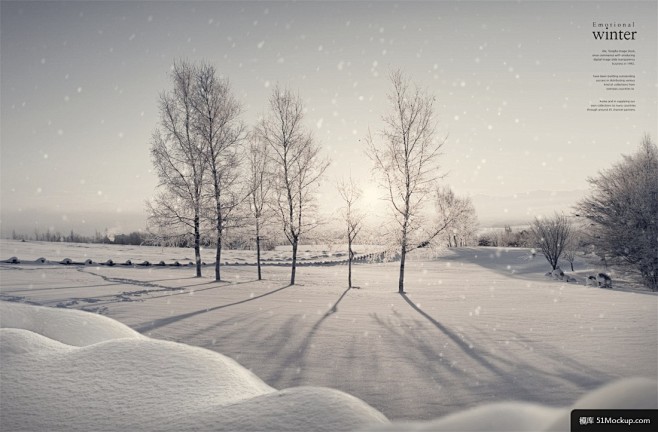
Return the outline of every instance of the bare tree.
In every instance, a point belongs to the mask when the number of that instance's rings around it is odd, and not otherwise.
[[[250,210],[255,222],[255,237],[257,256],[257,266],[258,280],[262,280],[261,267],[261,230],[266,208],[266,204],[269,196],[272,182],[268,176],[269,168],[268,164],[269,160],[268,147],[263,141],[259,140],[256,136],[252,135],[247,156],[248,168],[248,176],[250,194],[249,199]]]
[[[356,204],[363,193],[354,182],[351,176],[348,181],[341,179],[337,184],[337,188],[340,195],[345,204],[341,211],[341,216],[346,225],[346,236],[348,243],[348,288],[352,288],[352,265],[354,256],[353,245],[354,241],[358,235],[362,228],[362,222],[364,218],[364,214],[358,211]]]
[[[543,253],[553,270],[557,268],[560,258],[571,242],[572,232],[572,224],[568,217],[562,214],[556,214],[550,218],[535,218],[531,226],[531,231],[537,246]]]
[[[571,236],[563,254],[565,261],[569,262],[572,273],[574,270],[574,264],[578,255],[579,251],[583,250],[583,227],[581,223],[572,224]]]
[[[269,100],[270,113],[261,120],[257,134],[269,146],[272,163],[274,192],[274,207],[280,218],[285,235],[292,247],[291,285],[295,284],[297,250],[301,236],[317,225],[317,220],[308,217],[308,212],[312,210],[315,190],[320,178],[328,166],[330,161],[320,158],[320,147],[314,140],[310,132],[303,127],[304,110],[301,98],[287,89],[281,89],[277,84]]]
[[[622,261],[632,265],[639,271],[645,284],[653,290],[658,290],[658,148],[649,136],[645,134],[637,152],[630,156],[624,156],[622,160],[606,170],[601,171],[597,177],[589,179],[592,189],[591,195],[580,202],[577,207],[580,213],[592,223],[592,241],[599,255]]]
[[[577,252],[576,252],[575,248],[569,247],[564,252],[564,259],[568,262],[569,262],[572,273],[574,270],[574,264],[576,257]]]
[[[458,197],[449,186],[442,188],[437,188],[435,197],[436,209],[438,220],[436,226],[440,228],[444,227],[441,231],[445,240],[449,247],[465,246],[469,238],[474,240],[476,233],[478,224],[475,209],[469,197]]]
[[[465,201],[465,206],[463,215],[454,223],[452,231],[453,235],[453,244],[457,247],[474,246],[477,242],[477,233],[479,228],[479,224],[477,214],[470,198],[463,198]]]
[[[215,68],[207,63],[194,67],[194,90],[193,105],[194,111],[193,124],[202,146],[202,153],[208,172],[210,203],[210,220],[215,232],[216,249],[215,264],[215,280],[221,281],[221,255],[224,231],[229,227],[233,211],[243,202],[247,195],[240,180],[241,144],[245,138],[245,127],[240,119],[242,112],[241,105],[233,95],[228,79],[217,77]]]
[[[188,63],[181,61],[174,63],[171,74],[173,89],[160,95],[160,127],[153,133],[151,143],[151,156],[159,181],[159,186],[161,190],[147,206],[149,211],[149,223],[161,228],[160,232],[170,232],[177,236],[184,235],[192,235],[196,265],[196,276],[201,277],[200,241],[201,235],[201,211],[203,204],[203,185],[205,180],[206,166],[203,154],[203,144],[194,128],[195,113],[193,108],[194,88],[194,68]]]
[[[419,228],[418,219],[425,200],[438,176],[438,159],[443,142],[435,138],[436,122],[434,115],[434,97],[426,94],[416,87],[411,88],[409,81],[399,70],[389,74],[394,89],[388,96],[391,112],[382,118],[385,125],[378,134],[381,142],[376,142],[369,133],[367,140],[367,153],[374,164],[374,172],[385,189],[399,229],[398,242],[400,253],[400,267],[398,289],[400,293],[404,293],[404,283],[405,261],[407,252],[419,245],[409,245],[413,232]],[[426,242],[437,236],[440,232],[428,232]]]

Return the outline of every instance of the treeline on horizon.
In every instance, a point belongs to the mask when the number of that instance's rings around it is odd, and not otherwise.
[[[59,242],[77,243],[100,244],[142,245],[147,243],[148,236],[145,232],[135,231],[125,234],[108,235],[107,229],[104,233],[96,231],[94,235],[82,235],[71,230],[69,234],[63,234],[58,231],[47,231],[43,232],[37,231],[30,235],[16,232],[16,230],[12,230],[11,240],[26,241]]]
[[[90,244],[113,244],[117,245],[154,246],[182,247],[183,248],[193,247],[195,239],[191,236],[182,236],[170,239],[164,244],[160,238],[155,237],[146,231],[133,231],[127,234],[109,234],[108,230],[101,232],[97,230],[93,235],[85,235],[77,233],[72,230],[67,234],[63,234],[59,231],[50,230],[43,232],[37,230],[32,234],[24,234],[12,229],[11,239],[18,241],[60,242]],[[254,249],[251,240],[239,235],[224,241],[226,247],[230,249],[247,250]],[[207,247],[214,246],[214,240],[208,235],[203,235],[200,239],[202,247]],[[266,250],[273,250],[277,242],[265,239],[262,246]]]
[[[101,244],[161,246],[165,245],[145,231],[133,231],[127,234],[110,235],[106,229],[103,233],[97,230],[93,235],[85,235],[77,233],[72,230],[66,235],[58,231],[35,232],[31,235],[17,232],[13,230],[11,236],[11,240],[24,241],[59,242],[90,244]],[[450,237],[445,238],[445,247],[451,247],[480,246],[529,248],[534,246],[531,233],[528,229],[514,231],[509,224],[502,228],[492,228],[477,235],[457,240]],[[246,250],[254,249],[251,240],[241,236],[226,240],[225,246],[229,249]],[[190,237],[181,237],[166,246],[187,248],[193,246],[194,239]],[[283,244],[283,241],[264,241],[264,249],[272,251],[277,244]],[[333,236],[330,234],[313,239],[312,243],[323,242],[335,242],[335,239],[329,239]],[[214,246],[214,240],[208,236],[201,236],[201,242],[204,247]]]

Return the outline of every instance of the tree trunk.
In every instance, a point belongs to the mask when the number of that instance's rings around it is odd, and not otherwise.
[[[404,293],[404,273],[405,269],[406,249],[406,242],[403,241],[403,245],[401,249],[400,265],[399,282],[399,292],[400,294]]]
[[[200,244],[200,223],[198,214],[194,219],[194,245],[196,265],[196,277],[202,277],[201,268]]]
[[[348,288],[352,288],[352,260],[351,255],[348,262]]]
[[[256,219],[256,236],[257,258],[257,266],[258,280],[262,280],[261,273],[261,261],[260,242],[260,238],[259,234],[260,228],[258,219]]]
[[[221,250],[222,246],[221,244],[222,240],[221,231],[218,231],[217,238],[216,237],[217,244],[216,248],[215,267],[215,280],[217,281],[221,281],[221,269],[220,265],[221,261]],[[218,227],[218,229],[222,229],[220,228]]]
[[[409,205],[407,200],[405,218],[404,223],[402,229],[401,249],[400,260],[400,265],[399,280],[398,289],[400,294],[404,293],[404,280],[405,264],[407,249],[407,240],[409,212],[408,213]]]
[[[292,244],[292,265],[291,276],[290,285],[295,285],[296,265],[297,255],[298,239],[295,238]]]
[[[574,271],[574,267],[573,262],[570,262],[571,269],[572,273]]]
[[[352,288],[352,264],[353,256],[352,245],[352,241],[349,237],[350,234],[348,232],[348,288]]]
[[[215,271],[215,281],[221,281],[221,259],[222,237],[223,226],[222,219],[221,202],[220,187],[218,182],[219,181],[215,180],[214,189],[215,187],[215,195],[216,215],[215,215],[217,219],[216,224],[216,242],[217,240],[216,248]],[[214,170],[213,175],[217,180],[217,174]]]

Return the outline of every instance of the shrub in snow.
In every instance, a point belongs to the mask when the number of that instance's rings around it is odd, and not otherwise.
[[[179,261],[173,261],[175,262],[171,265],[176,266],[180,266],[180,265]]]
[[[564,279],[564,273],[558,265],[552,272],[552,274],[553,278],[557,280],[557,279],[562,280]]]
[[[90,259],[86,259],[88,260],[85,260],[84,264],[87,265],[92,265],[94,264],[92,260]]]
[[[108,259],[105,263],[105,265],[109,266],[113,266],[115,265],[112,259]]]
[[[598,286],[598,282],[596,276],[592,275],[589,275],[586,280],[585,285],[587,286],[591,285],[592,286]]]
[[[128,261],[127,259],[123,265],[127,266],[131,266],[132,264],[132,262],[129,258]]]
[[[18,258],[14,256],[10,258],[5,261],[6,263],[15,264],[19,264],[20,262]]]
[[[542,252],[554,271],[559,269],[558,263],[567,246],[571,244],[573,237],[573,231],[571,221],[566,215],[555,213],[554,217],[542,218],[536,218],[531,225],[531,232],[538,249]]]
[[[47,259],[43,257],[39,257],[41,258],[38,258],[35,262],[42,264],[46,263]]]
[[[604,273],[598,273],[597,278],[598,286],[602,287],[611,288],[612,288],[612,281],[609,275],[608,275]]]
[[[60,263],[65,265],[69,265],[73,263],[71,259],[70,258],[66,258],[61,261],[60,262]]]
[[[150,262],[146,260],[147,261],[144,261],[140,264],[138,265],[143,266],[147,267],[152,265],[151,264]]]
[[[157,265],[160,266],[166,266],[166,263],[164,261],[160,261]]]

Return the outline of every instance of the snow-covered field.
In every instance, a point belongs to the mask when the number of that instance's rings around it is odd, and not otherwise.
[[[64,243],[30,241],[0,240],[1,260],[5,260],[11,257],[16,257],[23,262],[36,260],[42,258],[54,262],[59,262],[67,258],[80,263],[90,260],[96,263],[105,263],[109,258],[118,264],[124,263],[128,260],[135,264],[147,261],[154,264],[164,261],[168,266],[177,261],[184,266],[194,261],[194,251],[190,248],[101,244]],[[303,245],[298,248],[298,259],[300,263],[311,262],[325,262],[344,261],[347,257],[347,245],[338,245],[312,246]],[[247,250],[222,250],[221,263],[233,264],[255,264],[256,252]],[[264,264],[288,263],[291,259],[291,248],[287,246],[278,246],[273,251],[261,251],[261,259]],[[357,255],[367,254],[381,251],[383,247],[374,245],[361,245],[354,247]],[[211,248],[203,248],[201,252],[202,261],[208,265],[215,262],[215,250]]]
[[[542,256],[531,259],[527,250],[484,248],[449,250],[436,259],[417,257],[408,264],[405,296],[397,293],[397,263],[355,265],[354,280],[359,289],[346,290],[346,265],[300,267],[297,286],[288,286],[289,269],[275,265],[264,268],[264,281],[256,281],[254,266],[225,266],[222,282],[213,282],[211,268],[198,280],[189,268],[70,266],[47,264],[0,264],[0,295],[3,300],[94,311],[118,321],[147,337],[132,333],[125,339],[102,342],[63,340],[60,334],[48,334],[49,324],[35,319],[28,332],[2,330],[2,421],[26,422],[31,413],[14,411],[7,380],[32,377],[66,389],[68,401],[90,400],[77,414],[104,406],[95,396],[141,380],[143,372],[146,385],[135,395],[152,402],[135,402],[136,409],[157,400],[162,413],[151,407],[142,411],[166,423],[182,414],[148,393],[149,385],[162,381],[162,395],[194,393],[201,428],[218,419],[210,407],[231,407],[232,411],[218,410],[238,423],[217,423],[225,429],[263,425],[267,423],[239,423],[255,405],[266,412],[302,414],[294,408],[306,400],[326,411],[338,404],[334,416],[306,416],[330,429],[349,429],[384,420],[378,412],[395,421],[427,420],[458,413],[441,421],[474,421],[475,417],[495,419],[505,407],[481,408],[466,415],[457,412],[492,402],[519,401],[544,406],[514,405],[525,419],[538,418],[544,428],[565,414],[567,408],[591,391],[620,378],[639,377],[658,379],[658,297],[652,293],[627,290],[623,279],[613,291],[544,278],[548,266]],[[627,386],[645,397],[649,407],[658,408],[656,382],[634,381],[604,391],[604,399],[617,407],[628,401]],[[229,368],[245,383],[243,403],[230,403],[211,391]],[[2,242],[2,260],[14,255],[23,260],[56,259],[56,252],[20,250],[30,243]],[[76,255],[68,250],[60,257],[122,260],[124,248],[86,246],[86,255]],[[225,357],[214,357],[201,350],[156,341],[180,342],[221,353],[250,370],[258,379]],[[38,404],[60,392],[28,393],[31,387],[17,386]],[[16,360],[22,351],[38,353],[32,363]],[[288,429],[304,429],[290,417],[277,427]],[[156,259],[138,249],[125,259]],[[599,269],[577,261],[580,276]],[[321,389],[307,390],[304,386],[327,387],[353,395],[359,399]],[[2,327],[7,326],[5,308],[18,306],[3,301]],[[221,372],[209,369],[207,362],[220,365]],[[198,374],[212,376],[202,384]],[[280,388],[285,396],[270,397]],[[102,317],[88,315],[88,323]],[[84,381],[94,383],[82,391]],[[69,327],[65,334],[78,335]],[[183,402],[181,410],[193,409]]]

